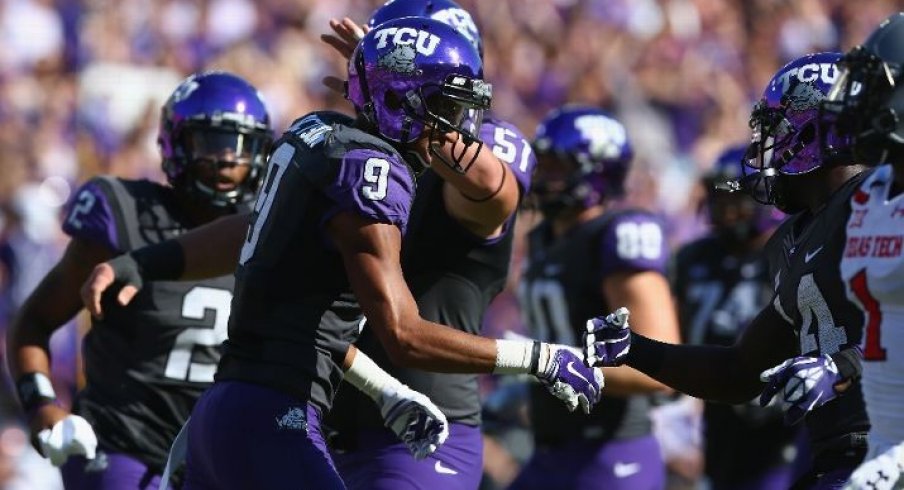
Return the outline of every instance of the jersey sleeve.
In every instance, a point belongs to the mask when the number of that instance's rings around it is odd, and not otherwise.
[[[397,225],[404,232],[408,221],[415,188],[414,178],[407,165],[397,156],[370,149],[352,149],[342,157],[337,177],[325,186],[324,191],[333,202],[333,206],[327,213],[324,222],[340,211],[350,211],[379,222]]]
[[[603,230],[600,242],[601,251],[601,271],[602,277],[618,272],[632,272],[655,271],[666,275],[668,256],[667,245],[661,224],[656,218],[649,214],[629,212],[614,217]]]
[[[506,122],[495,120],[487,120],[481,125],[480,136],[485,145],[491,149],[496,157],[508,164],[520,186],[522,197],[530,191],[532,175],[537,162],[529,141],[515,126]]]
[[[75,239],[84,239],[103,244],[112,251],[123,251],[120,241],[116,218],[113,211],[115,204],[107,183],[101,178],[94,178],[78,188],[66,206],[62,229],[66,234]]]

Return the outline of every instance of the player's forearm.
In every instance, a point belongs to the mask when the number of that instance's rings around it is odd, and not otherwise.
[[[468,334],[444,325],[433,323],[422,319],[418,319],[409,323],[410,327],[397,329],[388,351],[394,362],[408,367],[437,372],[464,373],[491,373],[496,365],[497,354],[496,341]]]
[[[181,280],[199,280],[233,273],[237,265],[247,229],[249,214],[245,214],[225,216],[203,226],[194,229],[177,238],[184,255],[184,269],[181,276]]]
[[[433,168],[450,187],[444,190],[443,195],[447,210],[452,216],[475,234],[481,236],[491,236],[514,213],[518,205],[519,193],[517,182],[512,171],[492,153],[489,147],[485,146],[479,153],[475,162],[464,175],[439,162],[435,163]]]
[[[10,327],[7,338],[7,350],[8,364],[11,376],[14,381],[26,373],[39,372],[49,376],[50,368],[49,333],[46,333],[47,328],[43,328],[26,312],[21,312],[19,316]]]
[[[58,264],[39,284],[26,300],[13,320],[7,333],[7,354],[10,373],[14,381],[24,374],[34,372],[49,373],[50,365],[50,355],[49,344],[52,334],[77,314],[82,306],[72,284],[73,280],[67,277],[65,264]]]
[[[129,254],[135,261],[143,279],[151,281],[198,280],[221,276],[234,272],[240,253],[247,225],[248,214],[225,216],[212,222],[186,232],[175,239],[144,247],[133,251]]]
[[[631,349],[626,358],[626,364],[678,391],[705,400],[729,403],[745,403],[762,390],[757,370],[744,368],[738,360],[738,355],[735,347],[708,346],[702,345],[676,345],[659,342],[634,333],[632,337]]]
[[[658,381],[636,369],[626,366],[622,366],[614,368],[603,368],[606,378],[605,395],[627,396],[639,394],[656,393],[667,393],[673,390],[661,382]]]

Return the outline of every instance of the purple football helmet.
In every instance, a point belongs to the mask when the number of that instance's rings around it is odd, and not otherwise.
[[[422,17],[405,17],[384,22],[368,32],[357,46],[349,62],[347,97],[354,105],[358,113],[385,139],[403,145],[416,141],[429,131],[431,154],[459,172],[465,172],[476,158],[476,154],[467,164],[462,165],[468,145],[478,144],[478,153],[483,144],[477,136],[483,111],[489,108],[493,88],[479,77],[482,67],[480,55],[467,38],[445,23]],[[446,132],[461,134],[462,152],[450,162],[435,148]]]
[[[826,165],[841,161],[847,147],[843,140],[833,132],[824,130],[824,125],[820,124],[820,104],[828,93],[839,72],[836,64],[841,57],[839,53],[826,52],[806,55],[788,63],[777,72],[767,86],[762,98],[754,107],[751,116],[752,141],[745,157],[745,170],[752,169],[755,173],[745,177],[744,184],[756,199],[768,204],[781,205],[782,196],[778,195],[774,186],[774,179],[777,175],[794,176],[806,174]]]
[[[702,176],[701,180],[707,192],[707,208],[714,232],[727,241],[734,243],[742,243],[768,230],[775,228],[784,219],[785,215],[775,208],[757,202],[745,193],[733,192],[738,190],[736,184],[743,176],[742,168],[748,145],[737,145],[728,148],[720,154],[712,168]]]
[[[538,157],[537,173],[534,178],[534,194],[543,213],[550,217],[568,208],[587,208],[601,203],[604,199],[620,196],[634,154],[623,125],[604,111],[592,107],[566,106],[552,111],[540,122],[532,145]]]
[[[840,73],[835,84],[823,103],[823,123],[850,139],[856,163],[875,164],[904,159],[904,89],[904,31],[904,13],[895,13],[882,22],[868,37],[863,44],[853,48],[839,62]]]
[[[385,4],[375,10],[367,25],[372,28],[390,20],[408,16],[432,18],[451,26],[457,30],[471,42],[482,58],[483,49],[479,31],[471,15],[457,3],[451,0],[388,0]]]
[[[266,158],[272,138],[269,115],[259,92],[250,84],[238,76],[223,71],[207,71],[194,74],[182,81],[163,106],[161,115],[158,142],[163,158],[163,169],[169,182],[174,188],[190,192],[217,206],[226,206],[248,201],[252,199],[262,176]],[[222,166],[250,165],[248,176],[234,188],[223,191],[217,189],[217,183],[203,183],[198,174],[206,164],[216,166],[209,174],[215,174]]]

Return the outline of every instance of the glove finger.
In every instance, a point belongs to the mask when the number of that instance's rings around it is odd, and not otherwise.
[[[773,399],[779,390],[779,384],[773,381],[768,384],[761,394],[759,398],[759,405],[763,407],[767,406]]]
[[[590,401],[587,396],[582,394],[578,396],[579,406],[582,408],[584,413],[589,415],[593,407],[593,405]]]
[[[791,370],[786,369],[794,363],[794,359],[789,359],[771,368],[762,371],[760,375],[760,380],[763,382],[770,382],[776,380],[781,380],[780,384],[784,384],[784,382],[791,374]]]
[[[630,313],[627,307],[619,307],[613,314],[615,317],[614,323],[619,326],[622,326],[623,328],[627,328]]]

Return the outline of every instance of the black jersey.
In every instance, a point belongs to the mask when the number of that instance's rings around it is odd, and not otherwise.
[[[225,338],[232,296],[233,279],[231,275],[202,281],[172,282],[147,282],[127,307],[121,307],[105,295],[103,320],[96,320],[84,340],[83,351],[86,386],[77,396],[74,411],[85,418],[94,427],[101,449],[133,455],[158,471],[163,467],[170,445],[202,392],[213,381],[221,344]],[[173,238],[191,227],[176,204],[173,189],[145,180],[124,180],[112,177],[98,177],[85,184],[75,195],[63,225],[66,232],[74,238],[99,242],[116,252],[124,252]]]
[[[723,241],[713,235],[688,244],[677,253],[673,269],[673,291],[677,301],[683,340],[689,344],[732,345],[752,319],[767,305],[772,296],[772,282],[768,275],[768,266],[764,252],[760,250],[741,255],[732,254]],[[745,481],[765,470],[788,462],[787,456],[795,441],[797,431],[784,426],[781,409],[776,406],[760,407],[757,398],[747,403],[735,405],[706,402],[704,412],[706,474],[716,482],[725,485]]]
[[[444,181],[434,172],[428,171],[418,179],[418,187],[407,232],[403,242],[402,265],[405,278],[423,318],[459,329],[479,336],[483,316],[489,303],[504,287],[510,265],[514,224],[514,216],[508,221],[501,236],[490,239],[476,237],[447,212],[443,197]],[[372,329],[365,328],[355,345],[384,369],[405,384],[429,397],[452,422],[476,425],[480,423],[480,402],[476,375],[440,373],[398,367],[392,364]],[[488,145],[492,141],[494,154],[509,165],[524,194],[528,191],[535,161],[528,142],[513,125],[490,117],[481,127],[481,136]],[[341,391],[335,408],[328,423],[335,431],[348,433],[357,428],[376,428],[384,425],[376,406],[355,389],[348,387]]]
[[[399,154],[387,142],[351,126],[353,120],[338,113],[318,112],[297,120],[275,145],[269,160],[269,169],[256,203],[236,274],[236,286],[227,339],[216,380],[240,380],[264,385],[286,392],[327,412],[342,376],[341,364],[349,345],[357,336],[361,316],[359,306],[352,293],[341,256],[324,229],[328,220],[338,212],[354,212],[379,222],[397,224],[403,231],[407,223],[414,190],[413,174]]]
[[[771,277],[774,282],[776,296],[771,305],[786,321],[799,341],[799,354],[804,355],[833,354],[844,348],[859,344],[862,333],[862,314],[858,307],[848,300],[840,271],[840,265],[845,242],[845,228],[850,211],[850,197],[867,173],[851,179],[832,195],[827,204],[814,214],[803,212],[789,218],[772,237],[766,247]],[[856,382],[845,394],[815,410],[807,416],[807,428],[814,448],[836,436],[869,429],[860,383]]]
[[[587,319],[607,313],[619,305],[607,305],[603,295],[602,283],[609,274],[621,271],[658,271],[664,274],[668,253],[659,222],[648,213],[637,211],[623,211],[605,214],[573,228],[558,238],[552,237],[549,223],[541,224],[529,234],[529,258],[519,293],[527,321],[533,333],[541,340],[575,346],[580,342]],[[536,383],[532,390],[531,416],[536,439],[540,443],[553,444],[575,438],[602,440],[636,437],[650,433],[648,396],[610,397],[604,390],[602,399],[590,415],[569,412],[559,400],[549,395],[546,389]]]

